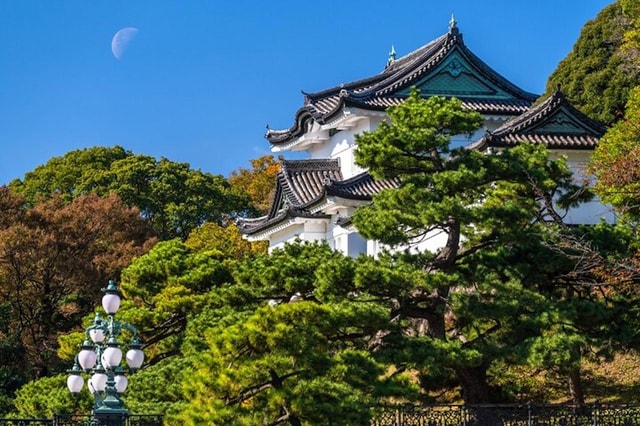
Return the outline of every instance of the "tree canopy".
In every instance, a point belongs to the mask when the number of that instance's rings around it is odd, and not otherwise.
[[[386,365],[376,360],[369,349],[377,331],[388,326],[388,312],[376,304],[362,304],[322,297],[318,290],[338,278],[343,267],[349,268],[351,260],[323,245],[313,244],[292,244],[270,254],[240,263],[234,274],[234,282],[228,287],[220,288],[210,300],[211,304],[194,323],[193,333],[184,350],[193,355],[194,373],[184,386],[186,399],[189,403],[179,416],[185,424],[318,424],[330,424],[338,419],[341,424],[352,425],[366,424],[385,396],[401,396],[413,390],[403,374],[388,374]]]
[[[102,196],[115,193],[127,204],[138,208],[142,217],[155,229],[160,238],[164,240],[176,237],[186,239],[191,231],[206,222],[221,224],[247,209],[250,201],[245,194],[232,191],[225,177],[191,169],[187,163],[174,162],[164,158],[158,160],[146,155],[135,155],[119,146],[111,147],[95,147],[72,151],[61,157],[52,158],[45,164],[26,174],[23,181],[17,179],[10,183],[11,188],[24,196],[27,201],[34,205],[39,199],[47,199],[55,195],[68,202],[79,196],[93,193]]]
[[[615,2],[603,9],[596,18],[585,24],[571,52],[560,63],[548,79],[546,94],[553,93],[559,86],[573,104],[590,117],[599,120],[608,125],[614,123],[622,118],[630,89],[640,83],[640,69],[637,64],[637,55],[626,47],[625,34],[634,29],[633,21],[637,18],[637,8],[633,7],[637,0],[624,0]]]
[[[356,211],[353,222],[365,237],[377,240],[396,250],[397,254],[382,258],[386,263],[372,262],[365,271],[374,297],[386,299],[393,308],[392,315],[407,328],[393,342],[405,356],[405,361],[430,379],[424,383],[440,383],[444,380],[452,380],[461,386],[465,403],[502,401],[506,396],[492,386],[488,371],[496,363],[508,359],[512,363],[526,363],[532,340],[540,339],[564,321],[573,323],[578,319],[568,314],[572,311],[548,289],[561,285],[559,279],[571,262],[561,249],[556,253],[544,247],[555,229],[546,224],[551,221],[562,230],[560,209],[564,200],[575,199],[582,190],[572,183],[570,171],[562,160],[550,161],[545,147],[524,144],[489,155],[476,150],[448,148],[450,135],[472,132],[481,122],[477,113],[462,110],[460,101],[434,97],[423,101],[415,90],[404,104],[388,109],[391,123],[383,123],[375,130],[357,137],[356,162],[379,178],[400,178],[398,189],[385,190],[374,196],[373,203]],[[430,250],[404,251],[421,241],[442,241]],[[567,345],[575,335],[571,334],[560,345]],[[558,311],[558,317],[551,319],[547,314]],[[555,346],[547,338],[545,344]]]
[[[612,205],[621,213],[635,220],[640,219],[640,173],[640,85],[632,90],[623,119],[612,126],[601,140],[590,160],[589,168],[596,178],[596,191],[603,201]]]
[[[240,168],[232,172],[229,178],[229,182],[234,190],[248,195],[252,202],[255,212],[261,214],[266,214],[271,206],[274,190],[275,192],[275,183],[277,174],[280,170],[280,163],[275,159],[273,155],[267,155],[251,160],[251,169]],[[278,160],[283,159],[279,156]]]
[[[140,218],[137,209],[126,206],[115,194],[104,198],[93,195],[79,196],[66,205],[58,195],[29,209],[22,197],[3,186],[0,190],[0,306],[4,315],[2,340],[7,350],[20,355],[4,365],[17,369],[25,379],[43,377],[64,368],[56,354],[56,341],[58,334],[69,332],[79,325],[82,317],[92,310],[100,295],[100,290],[111,277],[118,276],[133,258],[147,251],[154,242],[151,231]]]

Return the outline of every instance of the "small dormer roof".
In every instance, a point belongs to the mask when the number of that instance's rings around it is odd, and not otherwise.
[[[599,122],[591,119],[571,105],[562,92],[559,89],[542,102],[532,107],[528,111],[504,124],[493,132],[489,132],[481,139],[473,144],[471,148],[500,147],[511,147],[526,142],[537,144],[543,144],[552,149],[594,149],[606,130],[605,126]]]

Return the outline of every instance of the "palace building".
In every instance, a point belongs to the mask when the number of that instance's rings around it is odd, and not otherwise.
[[[414,87],[419,88],[421,97],[440,96],[461,99],[463,107],[477,111],[484,116],[483,127],[470,137],[460,135],[452,137],[451,146],[488,151],[507,148],[525,141],[547,145],[551,157],[566,156],[578,180],[584,176],[584,166],[606,128],[573,108],[559,90],[544,101],[535,104],[538,96],[517,87],[477,57],[465,44],[453,17],[447,33],[404,56],[397,59],[393,48],[382,73],[314,93],[304,93],[304,105],[295,113],[294,123],[290,128],[281,130],[268,129],[266,136],[273,152],[306,151],[309,159],[283,161],[277,179],[274,199],[269,212],[263,217],[239,221],[240,232],[249,240],[269,240],[270,250],[298,239],[305,241],[325,241],[333,248],[351,256],[367,253],[373,256],[381,250],[377,242],[364,240],[352,225],[350,217],[359,206],[370,203],[374,194],[386,188],[393,188],[399,182],[375,180],[354,162],[355,136],[360,133],[373,130],[387,117],[385,112],[388,107],[402,103]],[[612,220],[612,213],[599,202],[595,201],[565,213],[566,223],[596,223],[603,219]]]

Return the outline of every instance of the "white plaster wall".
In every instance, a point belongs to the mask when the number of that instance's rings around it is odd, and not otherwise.
[[[593,225],[604,221],[610,223],[615,223],[617,219],[615,213],[612,208],[603,204],[599,199],[595,199],[589,202],[581,204],[578,208],[569,209],[564,219],[565,223],[570,224],[580,224]]]
[[[577,207],[569,209],[564,218],[565,223],[570,224],[596,224],[602,221],[613,223],[616,221],[616,216],[612,208],[602,203],[597,197],[589,202],[582,204]],[[586,185],[593,186],[596,178],[585,171],[592,151],[586,150],[555,150],[550,152],[550,159],[557,159],[563,156],[567,158],[567,163],[573,173],[573,181],[578,185]]]
[[[273,234],[269,238],[269,253],[278,248],[283,248],[286,242],[293,242],[297,237],[298,239],[303,232],[304,228],[303,224],[292,224],[292,225],[284,229]]]
[[[333,215],[331,220],[331,224],[326,234],[326,240],[331,248],[344,254],[346,254],[348,250],[348,236],[350,232],[346,229],[335,225],[336,220],[338,219],[339,215]]]
[[[310,242],[321,241],[326,241],[327,222],[321,221],[323,222],[310,220],[304,223],[303,230],[300,234],[299,237],[301,240]]]
[[[479,129],[470,136],[466,135],[454,135],[450,140],[450,148],[453,149],[463,147],[479,139],[487,132],[483,129]]]
[[[447,234],[444,232],[439,230],[437,231],[433,231],[426,235],[424,238],[409,245],[402,245],[391,248],[377,241],[368,240],[366,245],[367,249],[367,254],[376,258],[381,253],[385,251],[389,251],[397,253],[402,252],[408,249],[412,252],[436,252],[446,244],[447,238]]]
[[[311,159],[323,159],[327,158],[336,159],[340,159],[341,168],[345,179],[356,175],[365,171],[354,164],[355,135],[376,129],[385,117],[361,117],[354,128],[337,131],[327,142],[313,145],[307,149]],[[451,147],[456,148],[467,145],[481,138],[488,131],[493,131],[504,123],[509,118],[498,116],[488,116],[481,127],[470,136],[466,135],[454,135],[451,139]]]
[[[485,135],[487,131],[494,131],[508,120],[510,117],[502,116],[486,116],[482,126],[470,136],[466,135],[454,135],[451,139],[450,146],[452,149],[462,147],[479,140]]]
[[[311,159],[339,159],[343,178],[347,179],[363,172],[365,170],[355,165],[354,155],[355,145],[355,135],[359,134],[365,131],[370,131],[378,127],[381,118],[361,117],[353,128],[337,131],[326,143],[313,145],[307,150]]]
[[[331,229],[328,230],[327,235],[327,241],[330,247],[348,256],[355,258],[362,254],[367,254],[367,241],[354,230],[335,225],[335,220],[337,220],[339,216],[335,215],[332,219],[331,223],[332,223]]]

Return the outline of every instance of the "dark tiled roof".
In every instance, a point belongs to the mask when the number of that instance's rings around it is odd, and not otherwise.
[[[326,191],[327,195],[336,196],[348,199],[359,200],[371,200],[372,196],[385,189],[390,189],[397,188],[400,182],[398,179],[388,180],[375,180],[369,173],[365,172],[346,180],[339,182],[334,182],[327,186]]]
[[[239,230],[245,234],[254,234],[284,221],[297,217],[329,217],[322,214],[309,213],[307,207],[321,200],[325,193],[325,187],[334,181],[343,180],[338,160],[322,159],[320,160],[302,160],[282,161],[281,169],[276,178],[276,190],[270,211],[267,215],[254,219],[242,219],[238,221]]]
[[[376,181],[366,172],[343,181],[337,160],[298,160],[294,161],[283,161],[281,170],[277,177],[276,192],[269,214],[255,219],[242,219],[238,221],[239,228],[242,233],[250,235],[278,225],[285,221],[296,217],[319,218],[330,218],[322,212],[312,212],[310,207],[319,204],[329,196],[335,196],[351,200],[370,200],[373,195],[384,189],[397,187],[399,181]]]
[[[481,139],[473,144],[470,148],[497,147],[510,147],[525,142],[537,144],[543,144],[550,148],[575,149],[594,149],[606,130],[602,124],[589,118],[571,105],[563,94],[558,90],[544,101],[532,107],[528,111],[504,124],[493,132],[489,132]]]
[[[400,104],[408,96],[410,87],[419,86],[424,97],[436,95],[461,98],[464,107],[486,114],[517,115],[525,111],[532,103],[537,96],[524,91],[507,80],[482,61],[466,47],[457,27],[453,26],[448,33],[391,63],[382,73],[372,77],[341,85],[319,92],[305,94],[304,106],[296,112],[294,124],[291,128],[283,130],[268,130],[265,136],[272,145],[283,144],[303,135],[309,120],[314,120],[322,124],[328,122],[341,111],[343,107],[352,106],[370,110],[384,110],[391,106]],[[457,78],[462,74],[464,78]]]
[[[298,208],[303,208],[317,201],[324,193],[324,187],[334,181],[338,181],[342,180],[342,175],[340,169],[338,159],[320,159],[318,160],[305,160],[283,161],[281,165],[281,171],[277,174],[278,187],[280,187],[288,205]]]
[[[515,116],[527,111],[531,105],[531,101],[518,99],[504,99],[506,100],[496,99],[491,100],[476,98],[462,98],[462,107],[468,109],[476,111],[482,114],[497,114]],[[377,98],[368,99],[362,102],[355,100],[349,100],[345,102],[345,106],[352,106],[367,109],[385,110],[391,106],[400,105],[404,100],[404,98],[394,97],[375,97]]]

